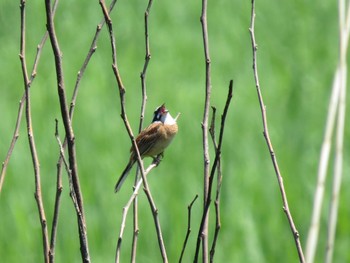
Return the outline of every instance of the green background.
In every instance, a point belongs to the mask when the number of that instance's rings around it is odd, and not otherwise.
[[[222,112],[230,79],[234,79],[234,96],[227,118],[222,157],[223,181],[221,193],[221,229],[216,249],[215,262],[297,262],[298,258],[293,237],[283,210],[277,181],[263,135],[262,121],[253,78],[251,42],[248,29],[250,21],[251,1],[209,1],[208,15],[210,50],[212,65],[212,105],[218,108],[218,116]],[[263,1],[256,2],[256,36],[258,44],[258,63],[261,87],[267,109],[270,134],[284,180],[290,208],[304,248],[310,222],[320,148],[323,137],[331,86],[338,55],[338,22],[336,1],[321,0],[316,3],[301,1]],[[187,227],[187,207],[197,193],[199,197],[192,209],[192,230],[183,263],[192,261],[202,208],[203,162],[201,124],[204,104],[205,68],[202,35],[200,21],[201,1],[154,1],[150,16],[150,44],[152,57],[147,72],[147,106],[145,122],[149,123],[155,107],[165,102],[174,117],[180,111],[178,135],[168,149],[160,166],[152,171],[148,181],[157,207],[170,263],[178,261]],[[121,119],[119,95],[112,69],[111,50],[108,33],[105,26],[100,35],[95,52],[81,82],[73,123],[76,141],[79,174],[84,200],[90,251],[92,262],[113,262],[122,210],[130,195],[133,180],[131,175],[116,196],[113,192],[113,187],[128,160],[130,142]],[[26,131],[25,119],[23,118],[19,137],[9,165],[5,182],[0,198],[0,262],[43,262],[41,232],[37,208],[34,197],[34,176]],[[64,134],[58,102],[54,64],[50,43],[46,42],[31,90],[33,127],[40,164],[44,205],[50,231],[54,203],[58,146],[54,136],[56,117],[59,121],[61,139]],[[118,63],[126,91],[126,107],[129,120],[135,133],[138,127],[141,96],[140,73],[144,63],[144,12],[148,1],[125,1],[119,0],[111,16],[117,41]],[[12,137],[19,101],[23,93],[23,81],[19,57],[20,29],[19,1],[0,1],[0,121],[0,159],[4,160]],[[55,20],[57,34],[62,52],[67,96],[70,100],[77,75],[89,49],[97,25],[103,17],[98,1],[60,1]],[[81,262],[75,212],[70,198],[66,173],[64,174],[56,253],[56,262]],[[349,146],[350,130],[347,124],[345,131],[344,174],[335,244],[334,262],[350,262],[349,179]],[[161,262],[152,215],[145,194],[141,193],[139,199],[139,232],[138,262]],[[27,18],[26,54],[29,70],[31,70],[37,47],[45,31],[44,1],[28,1],[26,6]],[[331,181],[328,175],[325,199],[322,212],[317,262],[324,260]],[[133,218],[129,214],[122,247],[122,262],[129,262]],[[214,227],[214,210],[212,206],[210,224],[211,241]],[[328,168],[331,175],[333,163]]]

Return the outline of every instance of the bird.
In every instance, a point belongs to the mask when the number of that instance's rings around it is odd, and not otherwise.
[[[135,140],[138,147],[139,152],[142,159],[145,157],[152,157],[154,158],[159,155],[162,155],[164,151],[170,144],[177,133],[178,129],[176,118],[174,119],[166,108],[164,102],[162,105],[156,108],[152,122],[150,125],[139,133]],[[137,154],[132,145],[130,152],[130,158],[128,163],[121,175],[115,186],[115,194],[119,191],[128,174],[133,166],[137,160]]]

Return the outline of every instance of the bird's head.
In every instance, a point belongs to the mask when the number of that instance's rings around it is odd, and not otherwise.
[[[168,114],[168,110],[165,108],[165,104],[164,102],[161,106],[157,107],[155,111],[154,112],[154,116],[152,122],[160,122],[164,123]]]
[[[162,123],[167,125],[171,125],[176,123],[176,119],[175,119],[171,116],[169,112],[165,107],[165,103],[162,104],[162,105],[157,108],[154,112],[154,119],[153,117],[152,123],[155,122],[162,122]]]

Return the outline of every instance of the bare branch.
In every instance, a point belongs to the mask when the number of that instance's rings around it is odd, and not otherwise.
[[[158,216],[158,211],[155,205],[151,194],[149,190],[148,184],[146,179],[145,172],[143,164],[133,133],[129,123],[127,117],[125,110],[125,89],[121,79],[117,63],[117,56],[115,39],[113,31],[112,22],[107,10],[104,0],[99,1],[107,24],[110,37],[111,44],[112,50],[112,66],[118,85],[120,95],[121,107],[121,116],[130,138],[137,157],[137,161],[140,168],[142,180],[144,187],[145,192],[152,210],[152,212],[156,228],[159,246],[163,260],[163,262],[168,262],[166,251],[162,235],[161,230],[160,224]],[[117,254],[115,259],[118,260]]]
[[[78,214],[82,214],[81,213],[78,202],[76,197],[73,183],[72,172],[67,161],[65,157],[64,150],[63,146],[59,137],[58,128],[58,121],[56,118],[55,122],[56,122],[55,136],[59,146],[60,154],[61,157],[68,175],[70,192],[71,199],[72,197],[73,204]],[[78,217],[78,221],[80,219],[81,221],[81,217]],[[81,224],[83,223],[79,221]]]
[[[200,226],[197,238],[197,242],[195,255],[194,262],[198,261],[199,248],[203,233],[205,225],[206,217],[208,217],[210,204],[211,202],[211,194],[214,176],[215,176],[215,172],[217,171],[217,167],[220,161],[221,155],[221,150],[224,132],[225,123],[227,114],[232,97],[233,86],[233,82],[231,79],[229,86],[227,98],[224,110],[221,119],[221,126],[220,130],[218,146],[217,147],[214,161],[210,172],[208,190],[208,195],[206,200],[205,201],[206,205],[203,212]],[[214,242],[216,242],[215,240],[214,238]]]
[[[196,195],[192,201],[188,206],[188,224],[186,236],[184,242],[181,253],[179,260],[179,263],[183,262],[182,261],[183,255],[184,255],[185,249],[187,245],[188,239],[191,232],[191,213],[192,207],[194,203],[198,197],[198,194],[196,194]]]
[[[145,32],[145,62],[143,68],[143,69],[140,75],[141,81],[142,95],[141,114],[140,118],[139,133],[142,129],[143,123],[146,104],[147,99],[146,84],[146,75],[149,62],[151,58],[150,48],[149,41],[149,30],[148,19],[153,1],[154,0],[149,0],[146,10],[144,14]]]
[[[146,84],[146,75],[149,62],[151,58],[149,40],[148,19],[153,1],[154,0],[149,0],[146,10],[144,14],[145,32],[145,62],[142,71],[140,75],[141,81],[141,86],[142,98],[140,118],[139,129],[139,133],[142,130],[146,106],[147,99]],[[133,203],[133,236],[131,254],[131,262],[134,263],[136,262],[136,256],[138,236],[139,232],[138,221],[138,201],[136,196]],[[139,176],[139,170],[137,168],[135,178],[135,185],[138,180]]]
[[[22,116],[24,105],[26,93],[24,90],[24,92],[21,99],[19,103],[19,107],[15,126],[15,130],[12,138],[10,146],[4,161],[2,165],[2,168],[0,176],[0,193],[1,195],[3,183],[5,179],[7,167],[11,157],[14,148],[16,143],[19,136],[19,132],[22,119]],[[37,50],[31,74],[29,80],[28,85],[31,86],[36,76],[37,72],[37,68],[41,55],[42,49],[44,45],[46,42],[48,34],[46,31],[41,41],[37,47]],[[53,14],[54,14],[57,6],[58,0],[56,0],[53,7]]]
[[[33,130],[32,126],[31,111],[30,88],[30,85],[26,63],[25,52],[25,35],[26,31],[25,14],[25,2],[26,1],[22,0],[20,5],[21,15],[21,24],[20,47],[20,58],[22,69],[24,84],[26,104],[26,111],[27,130],[30,148],[34,170],[35,180],[35,198],[37,203],[42,232],[43,245],[44,255],[44,261],[47,262],[49,261],[48,250],[49,252],[49,242],[46,217],[42,198],[41,189],[40,166],[35,143]],[[20,118],[17,119],[20,121]]]
[[[221,162],[221,158],[219,158],[217,168],[217,185],[215,202],[216,222],[215,227],[214,236],[210,252],[210,262],[213,262],[215,251],[216,244],[221,226],[220,213],[220,193],[222,181]],[[216,140],[215,130],[216,108],[212,106],[212,118],[209,130],[215,150],[216,151],[218,150],[218,146]]]
[[[259,102],[262,115],[262,119],[264,131],[264,135],[276,174],[280,190],[283,204],[283,209],[287,217],[296,245],[299,257],[300,262],[305,262],[301,244],[299,234],[295,226],[288,204],[286,193],[284,187],[283,181],[278,165],[276,156],[273,149],[268,130],[266,113],[266,109],[260,88],[259,80],[258,76],[257,59],[256,52],[257,54],[257,44],[255,38],[254,30],[255,24],[255,0],[252,0],[251,18],[251,22],[249,30],[251,38],[252,47],[253,55],[253,69],[256,88]]]
[[[83,63],[83,64],[78,72],[76,81],[73,93],[70,104],[69,115],[70,113],[70,118],[73,119],[74,109],[76,102],[77,95],[79,90],[80,82],[84,74],[88,64],[89,63],[92,56],[95,52],[97,48],[97,41],[100,33],[105,23],[105,19],[103,18],[99,24],[97,26],[96,31],[91,44],[87,55]],[[118,0],[113,0],[111,3],[109,8],[107,12],[110,13],[113,9],[117,1]],[[65,142],[64,141],[63,146],[65,146]]]
[[[133,194],[131,196],[129,200],[125,206],[124,205],[122,219],[119,235],[118,242],[117,241],[116,255],[115,262],[120,262],[120,257],[122,240],[126,223],[126,220],[127,214],[131,204],[136,198],[138,194],[139,188],[141,187],[142,183],[142,177],[137,183],[134,188]],[[153,162],[144,172],[145,176],[154,168],[159,164],[157,162]]]
[[[97,42],[100,32],[106,22],[103,18],[102,20],[98,25],[87,55],[79,71],[78,72],[76,82],[74,88],[72,97],[70,102],[69,115],[72,124],[74,114],[74,110],[79,89],[81,80],[89,63],[92,56],[95,52],[97,48]],[[57,164],[57,188],[56,193],[54,213],[52,229],[50,247],[50,262],[54,262],[54,254],[56,238],[59,208],[61,192],[62,192],[62,184],[61,179],[62,175],[62,165],[63,159],[61,154],[59,157]],[[67,147],[67,137],[65,136],[62,146],[63,150]],[[113,0],[110,5],[109,12],[113,9],[117,0]],[[54,4],[53,11],[53,15],[57,6],[58,0],[56,0]],[[77,213],[81,213],[79,209],[78,210],[75,203],[74,203]],[[45,34],[45,41],[49,33]],[[72,196],[72,191],[70,191],[71,195]],[[74,201],[74,197],[72,197],[73,201]]]
[[[56,191],[54,209],[52,224],[51,233],[50,245],[49,258],[50,263],[53,263],[55,259],[55,254],[56,240],[57,234],[58,222],[60,207],[61,194],[63,190],[62,181],[62,174],[59,168],[60,165],[58,161],[57,165],[56,180]]]
[[[68,144],[69,164],[72,175],[73,186],[79,207],[80,214],[77,211],[79,230],[80,246],[81,254],[83,262],[90,262],[90,257],[88,247],[88,241],[87,236],[85,219],[83,205],[83,200],[81,192],[78,173],[77,166],[75,144],[75,138],[71,121],[69,114],[68,107],[66,99],[66,95],[63,72],[61,52],[59,46],[55,30],[52,11],[51,6],[51,0],[45,0],[46,13],[47,21],[47,27],[54,56],[55,61],[55,65],[57,80],[57,86],[62,118],[64,126]]]
[[[211,85],[211,63],[209,51],[208,26],[207,28],[207,0],[202,0],[202,11],[200,19],[202,27],[203,44],[204,48],[205,66],[205,94],[204,109],[202,125],[203,141],[202,140],[203,146],[204,169],[204,173],[203,180],[204,178],[203,206],[203,210],[209,209],[209,204],[205,203],[208,199],[209,193],[209,184],[210,162],[209,150],[208,139],[208,129],[209,109],[210,105]],[[202,253],[203,263],[208,263],[208,219],[209,211],[207,212],[203,212],[204,218],[203,225],[201,228],[200,234],[202,245]],[[195,256],[195,260],[198,256],[198,249]],[[197,243],[197,248],[199,248],[198,245]]]
[[[19,136],[19,131],[21,123],[23,111],[23,108],[25,100],[25,93],[22,97],[22,98],[19,103],[19,107],[17,117],[14,131],[10,146],[8,150],[7,154],[3,163],[2,164],[2,168],[0,176],[0,193],[1,195],[3,183],[5,179],[7,167],[9,162],[12,155],[12,153],[16,143]]]

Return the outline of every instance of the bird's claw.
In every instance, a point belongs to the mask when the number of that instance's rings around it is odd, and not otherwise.
[[[153,163],[156,164],[157,167],[163,158],[164,157],[164,153],[163,152],[157,155],[157,156],[153,158]]]

